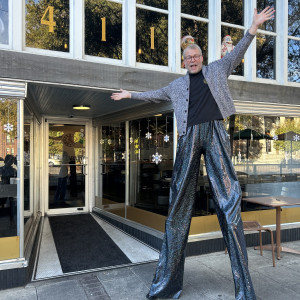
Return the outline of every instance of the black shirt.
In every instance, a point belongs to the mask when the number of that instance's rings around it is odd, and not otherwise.
[[[195,74],[189,74],[190,80],[190,89],[189,106],[189,110],[187,123],[187,127],[214,120],[219,120],[223,119],[222,115],[214,98],[212,95],[207,83],[203,76],[202,69],[199,73]]]

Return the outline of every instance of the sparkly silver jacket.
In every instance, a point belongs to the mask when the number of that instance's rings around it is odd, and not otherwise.
[[[223,58],[213,62],[202,68],[203,75],[219,108],[224,119],[236,112],[231,94],[230,93],[227,80],[231,73],[242,60],[247,49],[251,43],[254,37],[247,31],[245,35],[234,48],[234,50],[229,53]],[[173,81],[167,86],[157,90],[131,94],[132,99],[142,100],[152,102],[160,102],[160,100],[172,101],[172,105],[174,109],[177,121],[177,127],[179,135],[185,135],[187,128],[187,123],[189,103],[189,87],[190,85],[189,74],[188,74]]]

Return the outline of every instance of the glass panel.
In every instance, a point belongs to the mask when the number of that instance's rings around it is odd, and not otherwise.
[[[98,197],[96,197],[96,206],[121,216],[125,218],[125,123],[121,123],[120,125],[102,126],[102,130],[100,132],[100,155],[99,159],[100,165],[99,172],[100,170],[100,188],[98,193]]]
[[[8,44],[9,42],[9,33],[8,29],[9,25],[9,19],[8,4],[8,0],[0,0],[0,44]]]
[[[207,64],[208,60],[208,24],[206,23],[194,20],[182,18],[181,21],[181,36],[183,37],[187,35],[191,35],[195,39],[195,43],[199,45],[202,50],[204,60],[203,61],[204,64]],[[181,58],[182,62],[182,67],[183,65],[183,58]]]
[[[243,25],[244,23],[244,1],[242,0],[222,0],[221,3],[221,21],[229,23],[239,25]]]
[[[258,78],[275,79],[275,59],[276,39],[275,37],[261,34],[257,34],[257,76]]]
[[[192,1],[186,0],[182,0],[181,3],[181,12],[187,14],[204,18],[208,18],[208,0],[196,0]]]
[[[242,115],[233,115],[224,121],[224,125],[230,137],[231,145],[232,160],[241,186],[243,199],[250,197],[279,196],[299,197],[300,187],[300,118],[294,118],[270,116]],[[194,216],[208,215],[216,213],[204,163],[203,157],[196,197]],[[259,205],[248,203],[242,200],[242,211],[269,209]]]
[[[77,207],[85,207],[85,175],[86,163],[85,140],[85,126],[77,125],[71,125],[49,124],[49,157],[48,161],[49,167],[49,209]]]
[[[118,59],[122,59],[122,5],[120,4],[102,0],[98,1],[87,0],[85,3],[85,54],[90,55]]]
[[[234,47],[242,38],[244,34],[244,30],[228,27],[222,26],[221,29],[222,42],[221,51],[221,57],[225,56],[228,53],[232,51]],[[232,73],[234,75],[239,75],[243,76],[244,74],[244,58],[242,61],[236,68]]]
[[[63,0],[59,1],[55,0],[26,0],[26,46],[28,47],[52,50],[65,52],[69,52],[69,0]]]
[[[17,166],[18,140],[17,133],[18,135],[18,101],[16,100],[5,98],[0,98],[0,132],[1,136],[0,141],[0,238],[4,237],[17,236],[17,231],[18,219],[17,221],[18,182],[19,176]]]
[[[296,37],[300,37],[300,11],[299,0],[289,0],[288,5],[288,35]]]
[[[130,206],[139,208],[163,215],[167,215],[169,202],[169,193],[173,167],[173,113],[168,113],[160,116],[131,121],[130,126]]]
[[[148,6],[164,9],[166,9],[167,11],[168,7],[168,0],[158,0],[160,1],[156,0],[137,0],[136,3],[139,4],[143,4]]]
[[[293,40],[289,40],[288,43],[288,80],[292,82],[300,82],[300,61],[299,57],[300,41]]]
[[[137,15],[136,19],[137,23],[136,28],[136,58],[137,62],[147,63],[166,66],[168,65],[168,15],[152,11],[137,8]]]
[[[276,10],[276,0],[257,0],[257,9],[258,13],[259,13],[265,8],[268,6],[274,7]],[[276,22],[275,24],[276,18],[276,13],[275,16],[273,19],[267,21],[259,27],[261,29],[274,32],[276,31]]]

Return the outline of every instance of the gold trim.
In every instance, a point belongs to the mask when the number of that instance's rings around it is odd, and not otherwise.
[[[19,258],[20,246],[20,237],[18,236],[14,236],[12,237],[0,238],[0,260],[5,260]]]

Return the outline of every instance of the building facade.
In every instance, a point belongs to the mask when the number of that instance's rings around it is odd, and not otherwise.
[[[0,98],[0,276],[3,288],[25,284],[32,271],[43,216],[48,215],[95,212],[131,233],[135,230],[143,231],[145,243],[149,236],[158,237],[164,230],[164,224],[168,209],[168,197],[177,142],[176,121],[170,103],[151,104],[129,99],[115,102],[110,99],[111,93],[121,88],[136,92],[158,89],[186,73],[182,63],[181,37],[191,35],[203,51],[205,65],[225,55],[223,39],[229,34],[233,45],[237,44],[251,24],[254,9],[263,10],[267,1],[257,0],[200,0],[194,1],[148,0],[0,0],[0,57],[1,63]],[[231,140],[231,155],[241,186],[244,200],[248,197],[285,195],[298,198],[300,191],[300,78],[299,56],[300,42],[300,9],[298,0],[269,0],[267,4],[275,7],[277,15],[260,29],[241,63],[229,78],[229,85],[238,113],[223,121]],[[202,160],[190,236],[196,238],[204,234],[210,238],[219,228],[205,168]],[[246,220],[257,219],[264,225],[275,224],[274,211],[242,201],[242,217]],[[282,222],[298,228],[300,207],[284,209]]]

